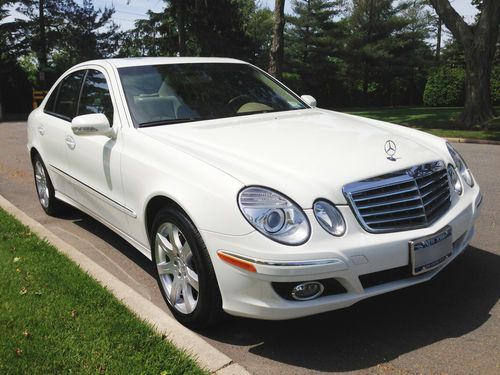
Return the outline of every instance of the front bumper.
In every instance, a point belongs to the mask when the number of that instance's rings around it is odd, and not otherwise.
[[[338,206],[346,220],[347,231],[344,236],[337,238],[330,235],[319,226],[311,210],[305,210],[311,224],[312,233],[308,242],[300,246],[288,246],[279,244],[256,232],[241,236],[230,236],[202,230],[202,235],[209,250],[216,273],[223,301],[223,309],[231,315],[273,320],[291,319],[346,307],[366,298],[423,282],[432,278],[465,249],[474,235],[474,223],[479,213],[483,197],[477,184],[472,188],[468,188],[461,197],[457,197],[448,211],[431,226],[422,229],[392,233],[372,234],[362,229],[348,206]],[[435,233],[448,225],[452,227],[453,254],[441,265],[435,269],[418,276],[407,276],[378,282],[362,283],[360,275],[373,275],[382,271],[400,269],[409,265],[410,257],[408,245],[409,241]],[[297,282],[329,279],[335,278],[345,289],[345,293],[322,296],[308,301],[295,301],[282,298],[272,287],[273,282]],[[257,272],[249,272],[222,261],[217,255],[218,250],[241,257],[254,264]]]

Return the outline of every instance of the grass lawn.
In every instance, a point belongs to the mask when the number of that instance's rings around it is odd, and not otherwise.
[[[133,374],[205,374],[193,360],[155,332],[149,325],[140,320],[106,290],[77,266],[46,242],[41,240],[15,219],[0,209],[0,374],[52,374],[56,373]]]
[[[352,114],[416,128],[423,130],[442,137],[452,137],[469,138],[491,140],[500,140],[500,115],[492,120],[486,125],[488,130],[475,129],[467,130],[457,129],[456,120],[462,109],[461,107],[412,107],[384,108],[376,107],[374,108],[356,108],[340,110]],[[500,107],[495,107],[496,112],[500,114]]]

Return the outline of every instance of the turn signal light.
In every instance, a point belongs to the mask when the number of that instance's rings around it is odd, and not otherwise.
[[[256,269],[254,264],[250,262],[237,258],[231,255],[227,254],[222,251],[218,251],[217,253],[220,259],[230,264],[243,269],[250,272],[256,272]]]

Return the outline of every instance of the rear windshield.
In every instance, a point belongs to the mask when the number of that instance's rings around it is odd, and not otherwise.
[[[136,127],[151,126],[253,114],[301,109],[307,108],[303,102],[276,80],[247,64],[217,63],[194,63],[190,64],[172,64],[129,67],[118,69],[125,95]]]

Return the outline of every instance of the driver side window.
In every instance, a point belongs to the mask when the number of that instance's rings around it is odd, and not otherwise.
[[[99,71],[93,69],[89,69],[85,78],[81,94],[78,111],[78,115],[101,113],[105,114],[108,119],[111,127],[113,123],[113,115],[114,111],[108,85],[105,76]]]

